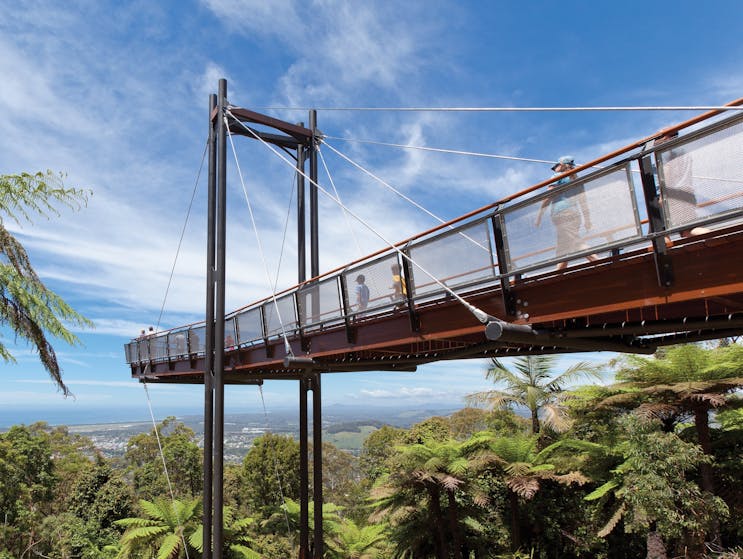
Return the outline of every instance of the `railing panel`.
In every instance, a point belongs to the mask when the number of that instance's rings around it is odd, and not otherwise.
[[[393,301],[393,293],[394,293],[392,276],[393,272],[392,267],[399,266],[399,259],[396,252],[355,268],[344,273],[348,293],[346,302],[351,313],[359,313],[390,306]],[[368,289],[368,295],[360,285],[364,284]]]
[[[140,362],[149,361],[150,359],[149,347],[149,343],[147,338],[142,338],[137,342],[137,346],[138,358]]]
[[[496,274],[494,248],[491,228],[488,220],[469,225],[456,231],[452,231],[411,246],[409,252],[410,258],[442,283],[451,288],[493,278]],[[413,279],[413,296],[420,297],[442,289],[431,277],[414,263],[411,267]]]
[[[168,340],[169,352],[169,356],[175,358],[181,357],[187,355],[188,351],[187,341],[188,339],[188,329],[170,332]]]
[[[238,340],[239,344],[252,343],[263,339],[263,327],[262,316],[260,307],[256,307],[240,313],[236,317],[238,328]]]
[[[189,330],[189,351],[194,354],[206,352],[206,326],[197,326],[199,327],[194,327]]]
[[[675,142],[666,149],[659,149],[656,154],[661,196],[668,228],[675,228],[702,221],[710,217],[739,210],[743,205],[743,122],[739,122],[701,137],[693,137],[688,141]]]
[[[337,277],[330,277],[319,282],[302,286],[297,293],[297,297],[300,320],[300,324],[304,327],[335,321],[343,316],[339,284]]]
[[[150,354],[151,359],[156,360],[167,359],[168,355],[168,334],[158,334],[160,335],[149,336]]]
[[[136,353],[136,342],[131,342],[124,345],[125,353],[125,358],[127,365],[138,361]]]
[[[273,300],[266,301],[263,306],[266,325],[266,333],[268,337],[276,335],[282,334],[282,323],[283,325],[283,331],[288,334],[296,332],[297,326],[297,317],[294,292]]]
[[[224,333],[224,348],[234,348],[237,344],[236,340],[237,340],[235,321],[233,317],[232,317],[225,320]]]
[[[576,255],[594,250],[598,252],[623,243],[631,239],[640,237],[641,229],[629,164],[560,185],[551,186],[548,191],[532,200],[503,211],[505,247],[509,260],[509,271],[517,271],[543,263],[566,261]]]

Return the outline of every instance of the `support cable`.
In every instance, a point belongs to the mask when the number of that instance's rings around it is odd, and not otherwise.
[[[160,325],[169,292],[172,282],[175,269],[179,256],[186,229],[189,219],[196,193],[208,147],[208,141],[205,146],[201,161],[192,193],[190,202],[187,211],[185,220],[182,228],[169,278],[165,292],[164,298],[156,324],[156,331]]]
[[[274,468],[282,504],[287,530],[287,536],[291,537],[291,530],[286,505],[286,501],[282,486],[278,465],[278,459],[275,452],[274,455]],[[265,419],[266,428],[269,429],[269,422],[262,385],[258,385],[261,400]]]
[[[156,333],[159,329],[172,282],[176,265],[178,260],[183,241],[193,205],[208,148],[208,141],[205,145],[191,197],[177,247],[176,252],[158,317],[155,328]],[[150,396],[146,380],[147,370],[150,366],[149,361],[146,366],[142,382],[155,435],[171,500],[171,506],[175,501],[175,497],[164,454],[157,424],[155,419]],[[188,548],[181,529],[181,538],[187,559],[189,559]],[[183,527],[180,523],[179,518],[179,528]]]
[[[410,149],[440,153],[478,157],[511,161],[544,164],[552,165],[558,161],[504,155],[460,150],[403,144],[385,142],[341,137],[326,135],[323,139],[331,139],[348,142],[389,147],[394,147],[404,149]],[[590,168],[601,170],[607,167],[593,164]],[[639,173],[638,170],[632,169],[632,173]],[[326,143],[329,147],[333,148]]]
[[[325,171],[331,185],[334,193],[337,199],[340,200],[340,196],[325,160],[321,150],[318,145],[318,152]],[[344,209],[343,213],[344,219],[354,241],[359,255],[363,253],[357,236],[356,235],[348,216],[347,212]]]
[[[424,212],[442,224],[448,223],[443,219],[422,206],[396,189],[388,183],[370,171],[354,161],[342,153],[326,142],[324,142],[326,146],[349,163],[369,176],[399,196]],[[480,248],[488,252],[490,249],[484,246],[479,242],[465,234],[460,232],[463,237]],[[453,229],[454,225],[448,225],[448,229]]]
[[[341,207],[397,253],[404,259],[418,268],[431,279],[440,287],[471,312],[477,320],[486,325],[490,319],[489,315],[480,309],[465,300],[442,282],[422,266],[416,262],[393,243],[388,240],[372,226],[368,224],[365,220],[357,215],[340,201],[331,194],[323,187],[311,179],[308,175],[301,171],[297,170],[321,192]],[[228,110],[226,114],[236,120],[250,134],[259,141],[277,156],[285,163],[296,169],[295,165],[287,159],[284,155],[280,153],[233,115]],[[288,344],[286,337],[284,342]]]
[[[272,299],[279,323],[286,353],[289,356],[294,357],[294,353],[288,340],[288,336],[285,329],[278,304],[274,287],[278,280],[274,281],[271,277],[260,236],[257,227],[256,221],[239,162],[232,134],[228,134],[236,166],[245,198],[248,208],[252,226],[258,246],[259,252],[264,268],[268,285],[271,291],[271,295]],[[229,129],[229,124],[225,115],[225,123],[228,131]],[[246,125],[246,129],[253,133]],[[231,115],[228,109],[227,114]],[[256,134],[255,137],[260,138]],[[281,155],[282,159],[285,156]]]
[[[292,111],[298,110],[305,111],[311,110],[324,111],[390,112],[591,112],[614,111],[705,111],[709,110],[718,111],[742,111],[743,107],[724,105],[722,106],[605,106],[583,107],[319,107],[258,107],[257,110]]]
[[[276,292],[284,251],[289,222],[291,214],[291,207],[296,185],[296,172],[292,179],[292,186],[289,198],[289,201],[287,213],[285,220],[280,252],[279,255],[273,288],[273,292]]]
[[[323,139],[330,139],[356,143],[400,148],[451,154],[515,161],[545,164],[552,164],[556,161],[531,158],[476,152],[413,145],[392,143],[332,136],[326,135]]]
[[[358,169],[383,185],[390,190],[428,215],[441,223],[445,223],[445,220],[433,213],[410,198],[376,175],[364,167],[354,161],[325,141],[324,143],[327,147],[342,158]]]
[[[171,499],[171,505],[175,503],[175,497],[167,466],[159,433],[154,415],[149,392],[146,382],[143,382],[144,389],[147,397],[147,401],[150,414],[162,463],[169,491]],[[182,519],[178,518],[178,527],[181,528],[180,533],[181,540],[185,551],[186,559],[190,559],[188,552],[188,547],[185,539],[183,527],[180,521]],[[149,362],[147,366],[149,367]]]

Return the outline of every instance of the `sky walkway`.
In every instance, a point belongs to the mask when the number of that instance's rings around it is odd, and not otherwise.
[[[576,169],[575,179],[550,188],[547,181],[377,253],[226,315],[224,327],[225,350],[224,379],[226,383],[254,382],[258,379],[297,379],[308,371],[339,372],[378,370],[412,371],[419,365],[438,360],[606,350],[649,354],[662,345],[740,335],[743,331],[743,115],[736,111],[732,116],[712,116],[679,125],[680,135],[663,143],[647,138]],[[196,323],[133,340],[124,349],[133,377],[150,382],[202,383],[205,364],[206,323]],[[553,209],[557,199],[579,206],[579,225],[567,236]],[[355,293],[361,275],[369,291],[360,305]],[[397,295],[392,284],[397,266],[405,286]]]

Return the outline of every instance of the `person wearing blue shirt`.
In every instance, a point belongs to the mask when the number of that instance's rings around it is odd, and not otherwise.
[[[362,311],[366,309],[368,305],[370,296],[370,292],[368,287],[365,283],[365,277],[363,274],[359,274],[355,280],[357,284],[355,288],[356,300],[356,306],[358,311]]]

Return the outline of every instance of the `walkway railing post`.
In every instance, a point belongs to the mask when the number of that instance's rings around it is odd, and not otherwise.
[[[651,156],[646,155],[638,159],[644,196],[648,217],[650,231],[654,233],[662,233],[666,228],[665,220],[663,215],[660,198],[654,177]],[[664,235],[653,237],[654,256],[659,286],[668,287],[673,284],[674,278],[672,263],[666,247]]]
[[[217,108],[217,151],[218,163],[216,228],[217,232],[216,245],[215,301],[214,356],[214,378],[215,400],[214,429],[214,453],[213,492],[214,500],[213,523],[214,559],[223,559],[223,501],[224,431],[224,380],[223,376],[224,364],[225,290],[226,234],[226,129],[224,120],[227,92],[227,81],[220,78]]]
[[[509,271],[508,257],[505,244],[504,235],[504,225],[502,221],[502,217],[500,213],[495,213],[491,220],[494,235],[493,239],[494,243],[497,261],[498,271],[500,278],[501,289],[503,305],[508,316],[515,316],[517,312],[516,305],[511,289],[510,277],[506,276]]]
[[[213,496],[212,491],[213,469],[213,416],[214,396],[213,379],[214,361],[213,357],[214,343],[214,311],[215,293],[214,289],[215,227],[216,187],[216,144],[215,123],[211,119],[217,104],[216,95],[212,94],[209,99],[208,180],[208,202],[206,286],[205,362],[204,379],[204,432],[203,455],[203,559],[212,559],[212,524]],[[191,348],[191,337],[189,332],[188,341],[189,353],[198,353],[198,348]]]

